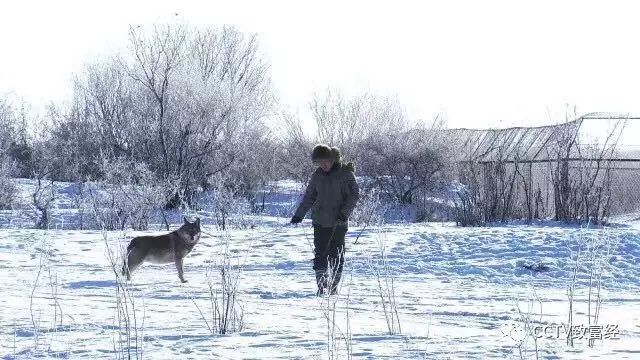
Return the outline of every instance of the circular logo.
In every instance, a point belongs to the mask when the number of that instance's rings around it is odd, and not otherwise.
[[[521,324],[514,322],[510,322],[501,326],[500,329],[503,335],[503,337],[507,337],[518,343],[523,341],[526,336],[525,330]]]

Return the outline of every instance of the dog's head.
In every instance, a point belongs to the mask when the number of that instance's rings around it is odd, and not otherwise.
[[[196,218],[194,222],[190,222],[185,216],[184,219],[184,223],[181,228],[180,230],[190,238],[188,239],[194,242],[198,242],[201,234],[200,219]]]

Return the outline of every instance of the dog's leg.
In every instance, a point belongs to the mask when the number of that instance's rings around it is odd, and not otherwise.
[[[178,273],[179,279],[180,279],[182,283],[186,283],[188,281],[184,279],[183,272],[183,260],[181,257],[177,257],[177,255],[175,259],[175,263]]]

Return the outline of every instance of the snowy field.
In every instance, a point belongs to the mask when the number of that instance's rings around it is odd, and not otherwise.
[[[205,236],[185,261],[185,285],[179,282],[174,265],[146,265],[134,274],[132,285],[139,338],[137,356],[153,359],[197,358],[310,359],[340,358],[443,359],[536,358],[535,347],[540,359],[640,359],[640,228],[632,217],[609,229],[586,229],[549,223],[459,229],[451,224],[395,224],[386,226],[352,227],[347,235],[347,256],[340,297],[316,298],[311,259],[312,230],[307,221],[299,226],[285,225],[289,219],[264,216],[261,228],[222,232],[203,216]],[[0,213],[5,228],[0,230],[0,355],[3,359],[56,358],[114,358],[119,355],[115,276],[107,259],[107,248],[116,250],[141,232],[103,232],[92,230],[24,230],[7,220],[13,215],[7,211]],[[524,326],[523,313],[535,322],[550,327],[567,323],[569,304],[566,290],[573,278],[573,258],[580,247],[580,259],[588,259],[588,244],[613,244],[603,268],[599,325],[608,325],[607,339],[597,340],[591,348],[585,339],[576,338],[573,347],[568,346],[565,335],[523,339],[511,330]],[[238,300],[244,312],[244,328],[239,332],[223,335],[212,335],[203,317],[207,318],[210,303],[208,279],[217,279],[209,271],[225,252],[225,238],[240,278]],[[375,269],[381,269],[381,243],[385,247],[388,276],[392,275],[400,327],[399,334],[389,335]],[[590,269],[581,262],[576,275],[573,325],[588,325],[588,295]],[[328,328],[327,313],[337,327],[332,337]],[[529,270],[528,265],[544,265],[541,272]],[[330,310],[335,301],[335,318]]]

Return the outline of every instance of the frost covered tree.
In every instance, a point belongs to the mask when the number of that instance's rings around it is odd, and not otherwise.
[[[374,94],[368,92],[349,97],[338,90],[330,89],[323,94],[315,94],[310,104],[311,112],[317,128],[317,142],[328,143],[341,148],[345,154],[350,154],[357,163],[360,158],[367,155],[368,145],[364,141],[384,135],[410,129],[412,125],[397,97]]]
[[[11,179],[14,172],[14,164],[13,160],[10,156],[10,151],[15,135],[13,111],[7,103],[5,99],[0,98],[0,209],[10,209],[14,201],[15,187]]]
[[[166,25],[149,28],[131,27],[129,31],[129,43],[126,51],[90,65],[74,80],[73,99],[70,107],[61,110],[56,129],[57,146],[69,145],[69,156],[78,167],[73,171],[80,177],[100,175],[99,168],[102,155],[112,159],[123,157],[144,164],[162,180],[176,182],[180,185],[167,204],[174,207],[191,200],[195,188],[206,187],[209,179],[220,172],[229,171],[241,172],[249,167],[253,171],[264,163],[254,160],[254,150],[249,144],[254,141],[261,142],[263,122],[273,109],[273,98],[268,64],[260,51],[257,36],[243,33],[231,27],[215,28],[197,28],[184,25]],[[259,179],[254,176],[243,176],[246,188],[251,189]]]

